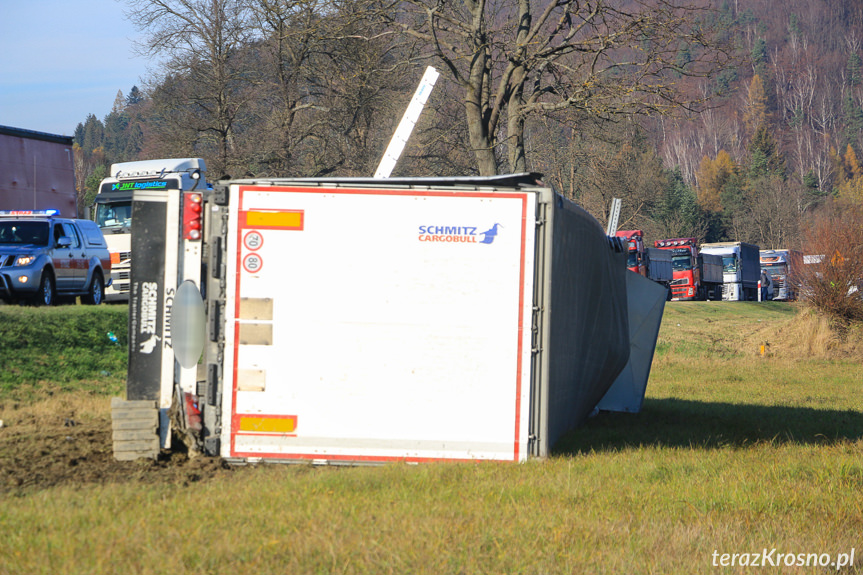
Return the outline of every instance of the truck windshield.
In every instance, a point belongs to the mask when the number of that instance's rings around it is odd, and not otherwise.
[[[95,221],[100,228],[127,227],[131,225],[131,201],[123,201],[114,203],[98,203],[96,206],[96,216]]]
[[[31,244],[41,246],[47,246],[49,238],[49,224],[45,221],[0,221],[0,244]]]
[[[787,271],[785,262],[781,262],[779,263],[762,263],[761,267],[767,271],[770,276],[778,276],[785,275]]]
[[[722,256],[723,266],[723,272],[737,272],[738,266],[737,259],[735,255],[730,255],[728,256]]]
[[[681,255],[672,255],[672,265],[673,271],[684,271],[692,269],[691,258],[689,254],[685,254]]]
[[[638,266],[638,256],[637,252],[633,251],[629,252],[627,263],[627,267],[630,268]]]

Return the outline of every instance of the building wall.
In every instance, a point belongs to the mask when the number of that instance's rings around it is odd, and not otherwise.
[[[77,217],[77,210],[72,143],[72,137],[62,136],[4,126],[0,126],[0,210],[58,209],[63,217]]]

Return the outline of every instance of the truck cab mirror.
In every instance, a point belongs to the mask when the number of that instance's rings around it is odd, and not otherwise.
[[[72,238],[68,236],[62,236],[57,239],[57,247],[64,248],[69,248],[72,244]]]

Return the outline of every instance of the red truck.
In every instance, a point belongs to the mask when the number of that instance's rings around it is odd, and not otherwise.
[[[622,230],[616,232],[616,236],[621,238],[627,243],[628,255],[627,268],[631,271],[665,286],[669,287],[673,277],[671,255],[666,251],[645,247],[643,240],[643,232],[639,230]]]
[[[628,255],[627,268],[631,271],[643,276],[647,277],[647,267],[645,255],[645,249],[643,241],[643,232],[640,230],[621,230],[616,232],[616,237],[620,237],[627,243],[628,249]]]
[[[670,251],[672,256],[673,278],[671,282],[672,300],[722,300],[723,273],[722,260],[721,256],[700,253],[697,248],[697,238],[674,238],[654,241],[655,248]]]

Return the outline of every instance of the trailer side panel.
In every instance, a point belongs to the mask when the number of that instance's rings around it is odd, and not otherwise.
[[[225,391],[222,407],[222,455],[230,458],[343,461],[466,459],[526,460],[528,453],[528,433],[535,196],[528,192],[284,186],[237,185],[231,186],[231,205],[226,247],[228,284],[226,307]]]

